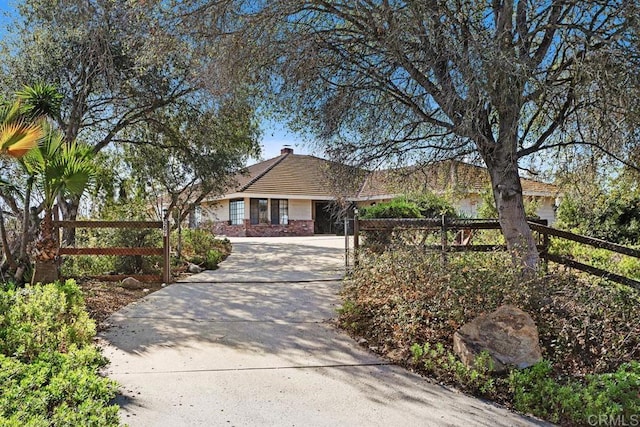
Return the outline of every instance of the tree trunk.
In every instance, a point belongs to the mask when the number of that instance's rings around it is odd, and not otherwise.
[[[12,269],[16,269],[17,266],[14,259],[11,249],[9,245],[4,221],[4,217],[2,209],[0,207],[0,238],[3,250],[7,265]]]
[[[37,261],[50,262],[55,261],[58,255],[58,242],[54,235],[54,231],[52,213],[50,209],[45,209],[44,219],[41,223],[41,230],[40,237],[36,243],[36,255],[35,257]]]
[[[30,176],[27,181],[27,186],[24,199],[23,218],[19,253],[18,257],[21,263],[25,264],[28,260],[27,253],[27,246],[29,233],[30,215],[30,201],[33,184],[33,178],[34,177]]]
[[[516,157],[510,150],[500,149],[505,146],[498,144],[493,151],[484,157],[489,171],[494,198],[502,231],[509,251],[512,255],[515,265],[530,273],[537,271],[539,262],[539,255],[533,235],[528,225],[524,207],[522,190]]]
[[[73,198],[69,200],[65,200],[59,196],[58,200],[58,204],[61,210],[62,214],[62,219],[66,221],[72,221],[76,220],[79,208],[79,198]],[[62,240],[66,246],[74,246],[75,244],[76,231],[75,228],[63,228]]]

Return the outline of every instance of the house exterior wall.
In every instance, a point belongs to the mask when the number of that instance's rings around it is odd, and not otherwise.
[[[258,224],[254,225],[250,224],[250,220],[244,220],[244,223],[240,225],[231,225],[226,221],[217,221],[212,223],[212,232],[217,235],[222,235],[230,237],[265,237],[288,236],[312,236],[314,233],[314,220],[290,220],[287,225]]]
[[[229,200],[221,200],[212,204],[207,204],[203,209],[203,221],[207,222],[208,221],[212,222],[219,221],[229,221]]]
[[[313,203],[311,199],[288,199],[289,212],[289,220],[287,225],[258,224],[250,225],[250,197],[244,197],[244,218],[243,225],[229,225],[229,199],[220,200],[203,208],[202,218],[204,223],[209,223],[214,233],[218,235],[255,237],[260,236],[310,236],[314,234]],[[465,198],[458,200],[453,206],[466,217],[477,218],[478,210],[483,202],[478,194],[471,194]],[[555,221],[555,199],[550,197],[539,197],[537,214],[540,218],[545,219],[552,225]],[[360,208],[391,200],[392,199],[382,199],[376,200],[357,201],[356,205]],[[258,197],[267,198],[271,204],[271,197]],[[282,200],[286,197],[277,197]],[[269,208],[269,217],[271,213]]]
[[[548,225],[551,226],[555,223],[556,217],[555,198],[545,197],[540,199],[539,204],[537,211],[538,216],[542,219],[546,219],[548,221]]]
[[[310,236],[314,234],[314,222],[312,219],[312,204],[311,200],[305,199],[287,199],[279,196],[278,199],[284,199],[288,200],[288,223],[275,225],[269,224],[251,224],[250,217],[250,201],[251,197],[244,197],[244,219],[243,224],[235,225],[229,224],[229,205],[230,199],[221,200],[212,205],[207,206],[206,211],[206,219],[211,225],[212,231],[217,235],[223,235],[231,237],[260,237],[283,236]],[[269,205],[268,214],[270,220],[271,212],[271,197],[266,196],[258,196],[254,198],[264,198],[269,199]]]
[[[458,201],[454,206],[457,210],[461,216],[471,218],[478,218],[478,210],[482,202],[479,196],[475,194],[471,194],[465,198]]]
[[[289,199],[289,218],[293,220],[312,220],[312,201],[307,199],[300,200],[296,199]]]

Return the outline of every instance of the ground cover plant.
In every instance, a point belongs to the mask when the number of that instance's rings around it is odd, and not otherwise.
[[[181,256],[185,261],[199,265],[207,269],[216,269],[219,263],[223,261],[231,252],[231,242],[227,239],[219,239],[210,231],[199,229],[182,230],[181,247]],[[174,232],[172,235],[172,246],[177,239]]]
[[[85,310],[81,291],[73,280],[53,284],[29,286],[21,288],[8,284],[0,285],[0,395],[0,426],[73,426],[78,425],[115,426],[119,424],[117,406],[108,404],[116,394],[116,384],[111,380],[101,377],[97,371],[107,363],[92,342],[95,332],[95,325]]]
[[[395,247],[382,253],[367,253],[361,259],[360,265],[345,282],[343,293],[344,303],[340,311],[339,323],[354,335],[363,338],[370,347],[404,365],[475,395],[494,399],[524,413],[528,413],[565,425],[585,425],[599,416],[625,417],[628,421],[640,408],[640,367],[636,361],[640,359],[640,295],[633,289],[603,281],[560,272],[544,275],[525,281],[519,280],[508,255],[503,253],[480,254],[476,253],[449,254],[445,266],[439,253],[419,251],[414,248]],[[513,304],[530,314],[538,326],[544,361],[532,368],[507,375],[493,375],[485,359],[478,360],[474,368],[467,368],[453,355],[452,336],[457,329],[480,314],[492,311],[502,304]]]

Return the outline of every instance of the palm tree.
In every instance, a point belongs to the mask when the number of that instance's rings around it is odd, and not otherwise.
[[[21,158],[37,145],[38,140],[42,137],[43,133],[41,126],[28,115],[25,115],[23,107],[20,101],[16,101],[12,103],[5,103],[0,106],[0,156],[6,156],[17,159]],[[17,267],[7,239],[2,212],[0,210],[0,241],[5,258],[11,268]],[[1,187],[15,189],[13,185],[3,179]],[[25,210],[25,218],[28,217]]]
[[[23,103],[22,114],[27,118],[42,125],[47,119],[58,120],[63,99],[63,95],[58,92],[55,86],[42,83],[37,83],[31,86],[25,86],[22,91],[17,92],[18,99]],[[31,195],[34,183],[35,175],[35,171],[27,165],[24,161],[20,161],[23,168],[27,174],[27,185],[24,198],[24,211],[22,227],[22,235],[19,250],[19,258],[24,265],[28,262],[27,249],[27,244],[29,239],[30,219],[30,207]],[[17,273],[16,276],[22,276]]]
[[[52,212],[58,196],[80,196],[94,175],[93,150],[87,145],[74,142],[66,143],[61,132],[54,129],[48,125],[44,125],[45,135],[38,146],[27,154],[23,160],[26,169],[35,179],[43,194],[44,217],[41,226],[41,237],[36,243],[35,251],[36,259],[40,261],[53,261],[57,255],[57,243],[53,233]]]

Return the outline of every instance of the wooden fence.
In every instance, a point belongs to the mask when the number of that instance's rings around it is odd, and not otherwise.
[[[440,245],[421,245],[427,249],[436,250],[442,253],[443,261],[446,261],[447,253],[465,251],[486,252],[500,250],[506,250],[506,245],[471,244],[471,239],[466,240],[465,236],[471,235],[474,230],[480,230],[501,229],[498,220],[486,219],[452,219],[444,217],[439,218],[425,219],[362,219],[354,218],[354,239],[355,265],[357,263],[361,232],[391,233],[395,231],[408,230],[421,230],[439,232],[440,236]],[[550,253],[551,238],[560,238],[592,246],[596,248],[603,249],[640,259],[640,250],[635,249],[609,242],[549,227],[546,220],[531,220],[527,223],[537,235],[537,245],[541,258],[546,262],[552,262],[566,266],[636,288],[640,290],[640,281],[613,273],[599,268],[576,261],[568,257],[557,254]],[[450,230],[457,233],[453,241],[449,241]]]
[[[170,268],[170,260],[169,255],[170,251],[169,236],[170,232],[168,218],[162,221],[54,221],[55,233],[57,237],[59,228],[71,228],[110,229],[114,228],[129,229],[163,229],[163,247],[103,247],[97,248],[93,247],[59,247],[58,254],[67,256],[86,255],[143,256],[162,256],[163,260],[162,275],[116,275],[100,276],[101,279],[117,280],[121,280],[126,277],[133,277],[142,281],[161,281],[165,283],[170,283],[171,279]]]

